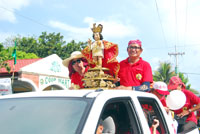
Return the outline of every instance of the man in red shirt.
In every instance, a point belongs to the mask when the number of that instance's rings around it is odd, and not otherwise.
[[[183,133],[193,128],[196,128],[197,120],[195,116],[194,111],[196,111],[200,109],[200,98],[195,95],[195,94],[190,91],[185,89],[186,88],[185,85],[179,77],[176,76],[172,76],[170,80],[168,85],[168,89],[171,90],[180,90],[185,94],[186,98],[186,102],[184,106],[180,109],[176,110],[174,110],[175,114],[182,118],[182,117],[187,116],[186,122],[179,130],[180,133]],[[197,106],[194,106],[195,105]]]
[[[129,57],[124,60],[120,62],[120,69],[118,74],[120,81],[120,86],[116,88],[120,89],[124,89],[140,91],[149,91],[150,87],[150,83],[153,82],[152,70],[150,64],[142,59],[140,56],[143,50],[142,47],[141,41],[139,40],[130,40],[128,44],[127,50]]]

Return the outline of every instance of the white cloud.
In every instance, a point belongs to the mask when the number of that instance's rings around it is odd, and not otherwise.
[[[136,36],[137,34],[136,35],[137,31],[137,28],[128,23],[125,23],[119,20],[119,19],[112,16],[110,17],[111,19],[99,21],[95,21],[95,19],[90,17],[86,17],[84,20],[84,22],[89,24],[90,27],[92,27],[93,23],[96,23],[98,26],[98,24],[102,24],[103,26],[103,30],[102,34],[108,38],[123,38],[129,36]]]
[[[1,0],[0,3],[0,13],[1,11],[0,17],[0,21],[2,20],[12,22],[12,23],[16,22],[15,11],[15,10],[19,10],[23,7],[24,7],[28,6],[30,2],[29,1],[31,0]]]
[[[105,36],[109,38],[109,37],[112,38],[123,38],[129,36],[136,36],[136,28],[128,24],[123,24],[122,22],[116,21],[103,21],[99,23],[103,24],[104,28],[103,33]]]
[[[84,28],[74,27],[69,25],[62,22],[56,21],[51,20],[50,22],[49,20],[49,25],[52,27],[57,28],[62,30],[67,31],[68,37],[67,37],[68,39],[66,40],[73,40],[71,39],[76,40],[87,40],[91,35],[89,27],[88,28]]]
[[[95,21],[94,18],[90,17],[85,17],[83,22],[88,23],[91,27],[92,25]]]
[[[103,26],[103,33],[102,31],[103,36],[106,36],[106,38],[122,38],[130,36],[136,36],[136,31],[137,31],[135,27],[129,24],[123,24],[121,21],[117,20],[116,21],[112,20],[113,21],[107,20],[99,21],[95,21],[95,19],[90,17],[85,17],[83,21],[83,22],[88,24],[88,27],[85,28],[75,27],[62,22],[56,21],[53,20],[49,21],[49,25],[55,28],[57,28],[68,32],[69,36],[68,34],[69,38],[71,38],[81,40],[85,40],[91,37],[92,33],[91,30],[91,26],[92,28],[93,23],[100,24],[104,25]]]

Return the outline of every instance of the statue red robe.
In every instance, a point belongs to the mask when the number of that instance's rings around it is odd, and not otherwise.
[[[109,68],[110,70],[110,75],[112,75],[116,78],[117,78],[120,66],[116,58],[118,55],[118,45],[107,41],[103,40],[104,48],[104,58],[102,60],[102,67]],[[95,62],[94,62],[92,57],[92,53],[89,48],[88,45],[86,48],[82,50],[82,53],[84,56],[88,61],[92,68],[93,67],[95,66]]]

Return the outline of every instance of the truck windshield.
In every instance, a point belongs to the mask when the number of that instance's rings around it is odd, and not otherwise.
[[[47,98],[30,98],[10,99],[0,100],[0,130],[2,134],[75,134],[80,127],[84,120],[88,112],[85,112],[89,109],[92,99],[68,98],[51,98],[45,97]]]

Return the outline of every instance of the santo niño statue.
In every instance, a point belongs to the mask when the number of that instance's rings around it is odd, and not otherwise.
[[[94,23],[92,30],[93,32],[93,38],[95,41],[93,42],[89,39],[88,41],[89,47],[92,52],[92,56],[93,60],[97,66],[98,67],[102,67],[102,58],[104,58],[104,47],[103,40],[102,42],[103,36],[101,34],[103,27],[100,23],[97,28]]]
[[[111,42],[110,42],[103,40],[102,32],[103,28],[103,25],[99,24],[96,28],[96,23],[94,23],[92,28],[91,29],[93,33],[93,37],[94,41],[92,42],[89,38],[88,42],[88,46],[84,49],[83,48],[82,53],[86,59],[87,59],[89,63],[97,68],[105,67],[110,69],[110,74],[117,78],[118,73],[119,69],[119,64],[116,58],[118,55],[118,45]]]
[[[91,67],[85,75],[84,79],[83,79],[85,82],[85,87],[104,87],[113,88],[114,86],[113,82],[116,78],[117,80],[118,72],[120,67],[118,62],[116,58],[118,55],[118,45],[111,42],[110,42],[103,40],[102,32],[103,28],[103,25],[99,24],[96,28],[96,22],[91,29],[93,33],[93,37],[94,41],[88,40],[88,46],[82,50],[82,53],[89,63]]]

